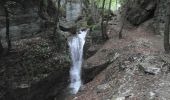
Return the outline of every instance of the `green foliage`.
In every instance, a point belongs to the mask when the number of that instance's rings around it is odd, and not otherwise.
[[[81,21],[77,23],[77,27],[80,28],[90,27],[89,26],[89,24],[88,26],[87,21]]]
[[[42,76],[40,75],[45,75],[51,72],[55,71],[59,71],[63,70],[67,67],[68,68],[71,64],[71,60],[69,54],[69,52],[61,53],[57,53],[57,52],[52,45],[49,44],[49,42],[42,40],[37,41],[39,42],[33,43],[29,43],[24,46],[27,47],[26,52],[25,50],[21,58],[20,62],[24,68],[25,70],[26,76],[30,76],[27,79],[30,77],[36,77],[40,78]]]
[[[71,63],[71,58],[69,53],[68,52],[64,54],[64,61],[67,62]]]
[[[64,16],[65,18],[66,14],[66,8],[64,6],[60,6],[59,11],[60,16]],[[56,11],[58,8],[56,4],[56,6]]]
[[[93,25],[91,29],[93,30],[91,31],[100,30],[101,29],[101,25],[99,24],[95,24],[97,25]]]
[[[122,5],[126,0],[112,0],[111,3],[111,9],[112,11],[116,10],[118,6]],[[96,3],[98,8],[102,8],[102,6],[103,0],[95,0]],[[110,0],[106,0],[105,7],[106,10],[110,9],[109,8],[109,4]]]
[[[116,10],[117,5],[121,3],[123,0],[119,0],[115,1],[117,0],[112,0],[111,5],[111,9],[112,11]],[[102,6],[103,0],[95,0],[98,7],[101,8],[102,8]],[[111,0],[106,0],[105,7],[105,9],[109,9],[109,1]]]
[[[51,54],[50,53],[50,49],[48,43],[44,42],[45,43],[41,43],[37,45],[35,45],[33,46],[28,53],[31,53],[29,54],[33,56],[31,57],[38,59],[42,59],[49,58]]]
[[[36,74],[44,73],[48,73],[49,71],[48,66],[47,68],[48,64],[45,64],[46,60],[51,57],[52,53],[48,43],[46,41],[43,41],[39,42],[35,44],[29,44],[28,43],[29,47],[26,52],[25,51],[21,60],[22,65],[26,68],[25,69],[29,75],[34,76],[38,75]]]

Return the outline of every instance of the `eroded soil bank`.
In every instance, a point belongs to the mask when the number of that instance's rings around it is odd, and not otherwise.
[[[108,60],[114,61],[104,70],[99,74],[91,81],[88,83],[83,85],[81,91],[77,95],[73,96],[69,96],[64,99],[67,100],[170,100],[169,92],[170,94],[170,77],[169,79],[170,73],[170,66],[169,55],[164,53],[163,46],[163,38],[159,35],[154,35],[155,33],[150,29],[148,29],[148,25],[153,21],[151,20],[144,23],[140,26],[136,28],[127,25],[124,31],[124,38],[119,41],[117,34],[117,26],[111,26],[110,40],[109,40],[103,45],[101,47],[95,55],[86,60],[86,64],[90,65],[85,67],[95,66],[99,65]]]

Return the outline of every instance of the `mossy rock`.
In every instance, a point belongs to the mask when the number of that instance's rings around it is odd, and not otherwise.
[[[78,29],[83,28],[89,28],[89,25],[87,25],[87,21],[81,21],[77,23],[77,27]]]
[[[92,29],[93,30],[101,30],[101,25],[99,24],[97,24],[93,26]]]
[[[61,6],[59,10],[60,16],[66,17],[66,8],[65,10],[64,6]]]
[[[91,26],[92,25],[94,24],[94,21],[92,16],[88,16],[86,20],[87,20],[87,25]]]

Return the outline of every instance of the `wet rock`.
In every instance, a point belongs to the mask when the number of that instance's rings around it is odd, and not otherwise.
[[[86,63],[82,69],[82,78],[84,82],[84,83],[88,83],[90,81],[97,75],[106,68],[109,67],[107,66],[113,62],[114,61],[109,61],[105,62],[105,63],[94,66],[92,66],[87,64]]]
[[[72,31],[76,32],[77,28],[76,29],[76,24],[73,22],[60,21],[59,24],[59,26],[60,30],[70,32],[74,33]]]
[[[87,59],[93,55],[97,52],[96,49],[97,46],[93,45],[92,44],[92,39],[90,35],[90,32],[88,32],[86,36],[86,41],[84,47],[83,58],[86,59]]]
[[[67,42],[64,40],[68,40],[67,39],[71,34],[71,33],[66,31],[65,33],[65,31],[57,30],[58,34],[60,34],[60,38],[64,41]]]
[[[115,52],[114,50],[107,50],[105,51],[105,49],[98,51],[96,54],[88,59],[87,60],[84,65],[82,69],[83,71],[83,79],[85,83],[89,82],[90,81],[97,75],[111,64],[118,58],[120,54]],[[95,59],[99,59],[95,61],[90,61],[92,60]],[[108,52],[107,56],[105,53],[106,52]]]
[[[99,50],[100,46],[101,45],[92,45],[86,52],[85,54],[85,58],[88,58],[92,56]]]

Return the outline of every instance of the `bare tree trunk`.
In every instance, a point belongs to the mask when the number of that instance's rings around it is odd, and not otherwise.
[[[117,2],[118,4],[117,0],[116,1],[116,10],[118,10],[118,9]]]
[[[123,37],[122,33],[125,23],[127,15],[127,10],[129,6],[129,0],[127,0],[125,6],[126,4],[125,12],[124,12],[122,24],[121,28],[119,32],[119,39],[122,39]]]
[[[90,12],[92,16],[94,23],[97,23],[99,20],[98,21],[99,17],[99,13],[97,9],[96,1],[92,1],[90,5]]]
[[[160,31],[160,21],[159,23],[160,10],[161,9],[160,6],[160,0],[157,0],[156,3],[156,11],[154,19],[156,20],[156,25],[155,34],[157,35],[161,35],[159,29]]]
[[[82,0],[84,6],[83,6],[82,10],[86,15],[87,17],[89,12],[90,12],[89,9],[89,4],[90,4],[89,0]],[[87,10],[87,8],[88,8],[88,9]]]
[[[112,0],[109,1],[109,6],[108,10],[109,10],[106,22],[106,30],[107,28],[109,19],[111,12],[111,6]],[[107,33],[107,30],[106,31]]]
[[[165,23],[166,21],[165,26],[164,39],[164,46],[165,52],[169,53],[170,51],[169,37],[169,33],[170,19],[170,2],[168,2],[166,14],[166,19]]]
[[[110,8],[111,10],[111,6],[112,0],[109,1],[109,6],[108,11],[109,9],[108,13],[106,23],[104,27],[105,27],[104,32],[106,36],[105,35],[105,39],[109,39],[108,35],[107,34],[108,23],[111,12]]]
[[[53,37],[57,37],[56,36],[57,25],[59,21],[60,12],[59,14],[60,4],[60,0],[58,0],[57,4],[58,2],[57,15],[55,19],[55,24],[53,33]]]
[[[1,38],[0,40],[0,56],[3,52],[3,46],[1,42]]]
[[[103,0],[102,7],[102,20],[101,24],[102,32],[102,37],[104,38],[105,37],[104,34],[104,28],[103,30],[104,22],[104,10],[105,0]]]
[[[47,20],[49,20],[49,15],[48,17],[47,11],[48,1],[46,0],[41,0],[39,6],[39,15],[42,19]]]
[[[5,10],[6,24],[6,39],[8,47],[8,53],[10,51],[11,47],[11,42],[10,38],[9,34],[10,36],[9,31],[9,13],[7,8],[5,6]]]
[[[106,24],[104,22],[104,11],[105,7],[104,9],[105,4],[105,0],[103,0],[102,7],[102,20],[101,24],[102,32],[102,37],[104,40],[108,39],[108,37],[106,33]]]
[[[123,38],[122,31],[123,31],[124,25],[125,24],[125,19],[126,19],[126,17],[123,18],[123,22],[120,31],[119,31],[119,39],[122,39]],[[126,15],[125,15],[126,16]]]
[[[57,43],[57,48],[58,46],[57,50],[60,51],[61,46],[60,39],[60,35],[58,34],[57,33],[58,24],[59,20],[60,12],[59,14],[60,4],[60,0],[58,0],[57,4],[58,3],[57,13],[58,11],[56,18],[55,17],[55,22],[54,26],[55,24],[53,31],[53,42],[55,43]],[[57,37],[57,38],[56,39],[56,37]],[[57,41],[58,42],[56,42],[56,41]]]

